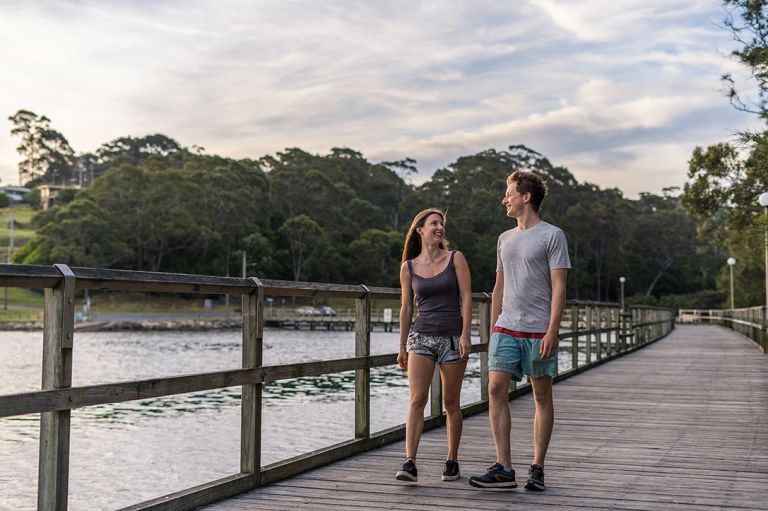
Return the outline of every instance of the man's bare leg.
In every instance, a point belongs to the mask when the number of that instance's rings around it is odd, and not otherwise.
[[[496,450],[496,463],[483,475],[469,477],[469,484],[476,487],[485,488],[504,488],[509,489],[517,487],[515,479],[515,472],[511,468],[510,434],[511,420],[508,399],[509,385],[512,374],[500,371],[489,371],[489,417]]]
[[[511,456],[510,439],[511,421],[508,396],[511,374],[506,372],[498,371],[489,371],[489,418],[496,450],[496,461],[501,464],[507,467],[511,467]]]
[[[535,402],[534,429],[534,458],[533,463],[543,467],[551,437],[554,421],[554,411],[553,394],[552,390],[553,380],[551,376],[546,376],[539,378],[531,378],[531,382],[533,390]]]

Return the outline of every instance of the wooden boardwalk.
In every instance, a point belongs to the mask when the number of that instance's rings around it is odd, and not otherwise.
[[[535,494],[520,488],[510,491],[478,490],[467,485],[467,475],[482,473],[495,457],[486,413],[466,419],[460,455],[462,478],[454,482],[440,481],[445,449],[445,429],[426,432],[422,440],[418,461],[420,480],[416,485],[401,484],[392,477],[402,462],[403,441],[205,507],[210,511],[311,509],[318,510],[381,509],[431,510],[460,509],[570,509],[583,511],[589,509],[656,510],[768,509],[768,359],[746,338],[719,326],[680,326],[663,340],[555,385],[556,425],[546,465],[547,491]],[[529,395],[511,401],[513,461],[519,480],[524,480],[531,454],[533,398]]]

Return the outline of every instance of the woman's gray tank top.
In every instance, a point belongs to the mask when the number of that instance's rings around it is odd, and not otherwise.
[[[444,271],[432,277],[426,278],[416,275],[413,270],[412,260],[407,261],[411,277],[411,281],[418,307],[418,314],[412,330],[423,335],[446,336],[459,336],[462,331],[463,323],[461,314],[459,289],[454,264],[455,250],[450,255],[449,264]]]

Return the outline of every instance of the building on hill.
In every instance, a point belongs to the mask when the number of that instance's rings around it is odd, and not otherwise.
[[[40,194],[40,205],[42,210],[46,210],[53,206],[62,191],[69,189],[73,189],[75,190],[80,189],[80,186],[74,185],[75,186],[57,185],[45,184],[38,187]]]

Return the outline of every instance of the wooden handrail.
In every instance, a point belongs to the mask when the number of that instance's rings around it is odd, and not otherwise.
[[[733,309],[679,309],[677,320],[681,322],[697,323],[706,321],[723,325],[732,329],[744,335],[754,342],[764,353],[768,353],[768,307],[764,306]]]

